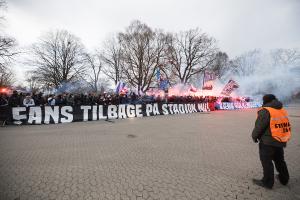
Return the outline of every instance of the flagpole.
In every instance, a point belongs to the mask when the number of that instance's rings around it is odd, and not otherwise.
[[[202,91],[204,87],[205,72],[205,69],[204,71],[203,80]]]

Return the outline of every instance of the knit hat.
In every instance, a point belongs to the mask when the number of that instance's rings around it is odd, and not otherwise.
[[[272,94],[267,94],[263,96],[263,104],[266,104],[276,99],[276,96]]]

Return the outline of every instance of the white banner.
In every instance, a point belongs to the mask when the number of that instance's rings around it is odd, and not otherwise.
[[[262,106],[262,103],[260,102],[233,102],[235,103],[231,102],[223,102],[217,105],[217,109],[222,110],[229,110],[240,109],[257,108]]]

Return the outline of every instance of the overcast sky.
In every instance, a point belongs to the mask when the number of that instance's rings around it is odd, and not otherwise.
[[[125,27],[129,25],[131,21],[138,19],[154,28],[161,28],[167,31],[180,31],[198,27],[217,39],[221,50],[227,52],[230,57],[236,56],[244,52],[257,48],[264,50],[276,48],[300,48],[300,0],[7,0],[8,4],[8,8],[5,15],[7,20],[6,32],[16,38],[21,46],[29,45],[37,41],[38,37],[46,31],[58,29],[65,29],[78,36],[90,51],[100,46],[104,39],[110,35],[118,31],[123,31]]]

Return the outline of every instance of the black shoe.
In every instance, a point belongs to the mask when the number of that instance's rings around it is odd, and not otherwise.
[[[272,189],[272,187],[267,186],[261,181],[263,180],[256,179],[252,179],[252,182],[256,185],[263,187],[267,189]]]
[[[287,185],[288,183],[289,182],[285,182],[281,181],[280,176],[279,178],[279,174],[276,174],[275,177],[278,181],[279,179],[279,182],[283,185]]]

